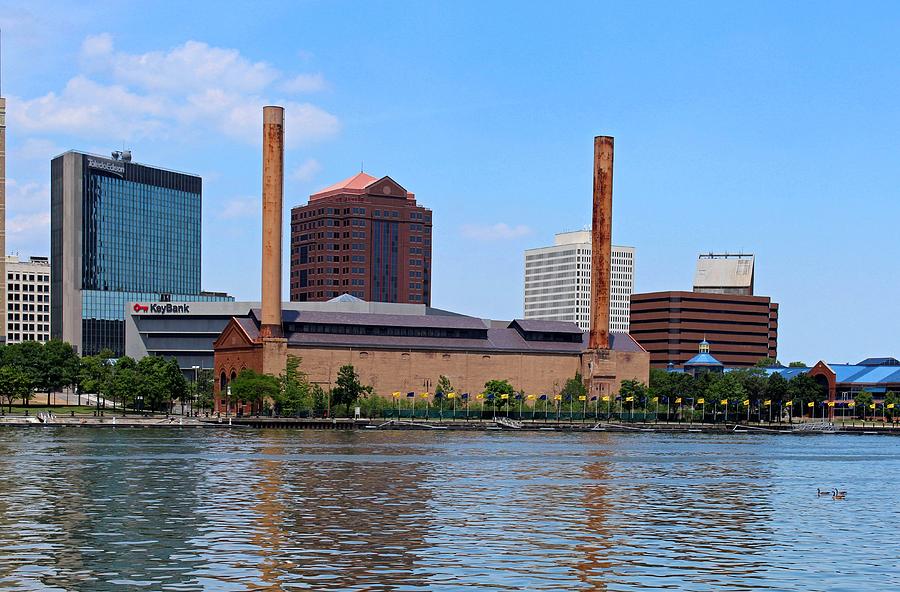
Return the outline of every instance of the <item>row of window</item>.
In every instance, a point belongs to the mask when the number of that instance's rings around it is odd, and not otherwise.
[[[7,316],[9,321],[32,321],[49,322],[49,314],[39,314],[35,315],[34,313],[8,313]]]
[[[34,332],[36,331],[49,332],[49,324],[21,323],[10,323],[8,329],[14,331],[29,331]],[[47,319],[43,319],[41,320],[47,321]]]
[[[50,277],[46,274],[40,274],[8,273],[8,281],[29,281],[33,282],[37,281],[42,282],[50,282]]]
[[[49,312],[49,304],[30,304],[8,303],[8,311],[28,311]]]
[[[50,293],[50,284],[17,284],[8,284],[8,290],[11,292],[43,292]]]
[[[16,343],[24,341],[37,341],[43,343],[49,341],[49,334],[47,333],[38,334],[18,333],[8,333],[8,343]]]
[[[36,302],[49,302],[50,300],[49,294],[45,295],[39,294],[38,295],[32,294],[27,294],[11,293],[7,296],[9,301]]]

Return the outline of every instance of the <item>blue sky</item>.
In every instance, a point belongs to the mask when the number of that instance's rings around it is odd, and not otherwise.
[[[551,243],[553,233],[590,224],[592,136],[616,136],[614,242],[636,247],[636,291],[690,289],[697,252],[745,250],[757,254],[757,291],[781,303],[779,346],[781,360],[852,362],[869,355],[900,355],[896,303],[900,285],[896,236],[900,194],[900,6],[891,3],[757,2],[744,4],[703,2],[555,3],[416,2],[90,3],[0,1],[3,48],[2,92],[8,99],[8,251],[29,255],[49,252],[49,158],[69,148],[105,153],[124,146],[139,160],[204,176],[204,287],[252,300],[259,294],[260,105],[276,102],[287,106],[286,202],[298,205],[313,191],[364,169],[377,176],[389,174],[435,211],[433,305],[485,317],[508,318],[522,315],[522,250]]]

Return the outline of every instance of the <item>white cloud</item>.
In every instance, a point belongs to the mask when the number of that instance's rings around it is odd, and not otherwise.
[[[44,212],[15,216],[9,219],[7,223],[7,230],[11,236],[30,232],[37,229],[44,230],[48,230],[50,219],[50,212]]]
[[[311,180],[322,168],[320,163],[315,159],[308,159],[292,170],[289,177],[293,180],[303,182]]]
[[[470,224],[462,226],[462,234],[467,238],[478,240],[507,240],[519,238],[529,235],[533,231],[527,225],[521,225],[509,226],[508,224],[500,222],[492,225],[484,225]]]
[[[39,138],[27,138],[19,149],[15,151],[15,156],[28,160],[37,160],[44,164],[54,157],[64,152],[64,148],[52,141]]]
[[[7,187],[6,202],[7,210],[14,216],[20,212],[32,212],[38,209],[46,208],[49,204],[50,200],[50,187],[48,182],[20,182],[14,179],[7,179]]]
[[[117,51],[109,33],[85,38],[81,50],[81,62],[85,72],[72,78],[61,91],[27,99],[10,97],[9,115],[12,123],[25,132],[70,134],[76,136],[119,141],[140,138],[206,137],[210,131],[256,145],[261,141],[261,106],[268,104],[282,104],[286,110],[286,143],[290,147],[331,137],[341,129],[338,118],[320,107],[307,102],[285,101],[275,93],[291,89],[295,92],[310,92],[326,85],[321,74],[288,75],[261,61],[251,61],[234,49],[212,47],[200,41],[189,41],[170,50],[133,54]]]
[[[220,219],[233,219],[256,218],[260,217],[262,205],[260,198],[254,197],[249,198],[236,198],[228,201],[218,212],[216,216]]]
[[[293,78],[282,83],[281,88],[285,91],[291,93],[310,93],[320,91],[326,89],[326,83],[322,74],[318,73],[314,74],[299,74]]]

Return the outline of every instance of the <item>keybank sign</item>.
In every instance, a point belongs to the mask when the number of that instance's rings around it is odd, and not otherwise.
[[[135,313],[158,314],[162,315],[175,314],[190,314],[190,304],[157,303],[143,304],[139,303],[135,303],[133,309]]]
[[[121,176],[124,176],[125,172],[125,167],[124,163],[119,163],[111,160],[87,157],[88,167]]]

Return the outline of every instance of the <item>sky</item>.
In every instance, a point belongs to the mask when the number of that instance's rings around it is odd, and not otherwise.
[[[552,244],[554,233],[590,225],[593,136],[615,136],[613,241],[636,248],[636,291],[690,290],[698,252],[742,251],[756,253],[756,292],[780,303],[779,359],[854,363],[870,355],[900,356],[900,328],[897,230],[900,217],[900,5],[895,3],[765,2],[602,2],[530,3],[512,2],[154,2],[150,3],[30,2],[0,0],[3,96],[7,97],[7,251],[25,256],[49,254],[49,160],[69,148],[103,154],[127,147],[138,161],[203,176],[203,287],[250,301],[259,297],[261,106],[275,103],[286,107],[285,207],[305,203],[309,193],[364,170],[377,177],[388,174],[434,211],[433,306],[505,320],[523,315],[523,250]]]

